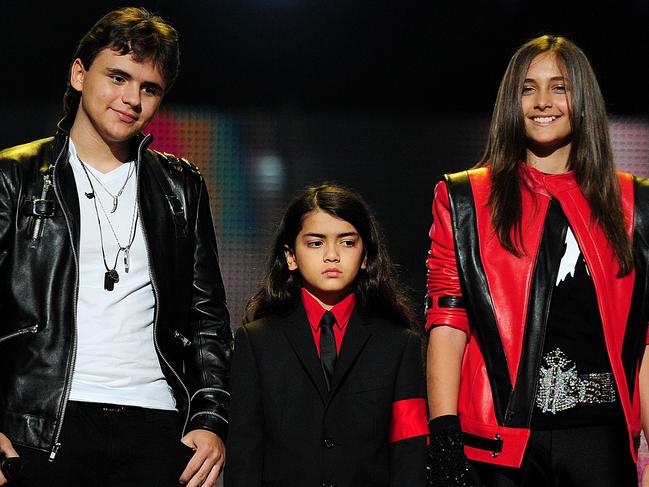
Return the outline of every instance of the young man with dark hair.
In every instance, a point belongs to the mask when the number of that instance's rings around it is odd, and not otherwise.
[[[0,485],[51,486],[91,485],[104,486],[213,486],[224,463],[232,340],[206,186],[196,167],[182,159],[148,149],[152,137],[142,135],[176,77],[179,57],[177,32],[162,19],[140,8],[122,8],[106,14],[81,40],[70,69],[64,116],[54,136],[0,152],[0,425],[0,459],[19,456],[27,461],[20,474],[5,461]]]

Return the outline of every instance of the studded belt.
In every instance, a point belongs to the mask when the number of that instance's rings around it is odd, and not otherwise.
[[[582,404],[592,404],[611,403],[616,401],[616,388],[613,373],[593,373],[579,374],[573,361],[569,359],[558,347],[543,358],[546,367],[540,367],[539,384],[536,397],[536,407],[543,412],[555,414],[578,406]]]

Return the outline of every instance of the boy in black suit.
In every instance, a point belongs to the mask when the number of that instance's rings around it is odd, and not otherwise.
[[[326,185],[306,190],[291,203],[280,226],[264,285],[247,305],[247,322],[236,334],[232,374],[232,396],[225,487],[287,486],[306,487],[425,486],[426,441],[427,425],[420,337],[407,327],[413,321],[406,300],[391,277],[391,264],[369,209],[359,195],[339,186]]]

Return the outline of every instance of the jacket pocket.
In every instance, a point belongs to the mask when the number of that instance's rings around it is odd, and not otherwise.
[[[36,334],[39,330],[39,325],[40,324],[36,323],[16,330],[0,336],[0,343],[25,335]]]

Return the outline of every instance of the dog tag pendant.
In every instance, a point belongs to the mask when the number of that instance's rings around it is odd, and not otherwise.
[[[129,248],[125,248],[123,249],[124,253],[124,262],[125,272],[128,273],[130,268],[130,250]]]
[[[116,270],[113,269],[106,272],[105,275],[104,286],[105,290],[110,291],[114,290],[114,284],[119,282],[119,276]]]

